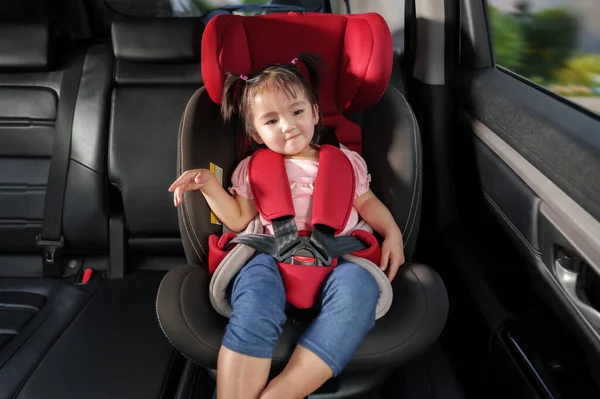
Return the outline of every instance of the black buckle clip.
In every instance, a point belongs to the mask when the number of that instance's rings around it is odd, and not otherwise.
[[[294,245],[283,249],[282,253],[275,256],[276,260],[281,262],[295,264],[293,260],[294,256],[313,257],[315,266],[330,266],[332,259],[327,253],[323,253],[316,248],[313,244],[310,237],[302,236],[298,240],[294,241]]]
[[[64,246],[64,239],[62,235],[58,240],[46,240],[42,239],[41,235],[36,236],[36,245],[43,248],[44,254],[44,258],[43,256],[44,263],[54,264],[58,256],[57,252]]]

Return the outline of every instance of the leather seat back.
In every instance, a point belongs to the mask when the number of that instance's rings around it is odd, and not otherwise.
[[[362,113],[344,115],[360,126],[363,138],[362,155],[367,164],[372,178],[370,188],[391,212],[403,235],[405,257],[407,261],[412,260],[417,241],[421,215],[423,178],[421,136],[415,115],[404,95],[394,87],[388,86],[380,100]]]
[[[171,194],[167,190],[176,177],[177,139],[178,127],[187,102],[192,95],[202,84],[200,68],[200,40],[202,32],[202,23],[196,19],[154,19],[134,20],[120,19],[112,24],[112,37],[116,66],[114,74],[115,85],[113,89],[108,155],[108,166],[110,182],[117,190],[121,200],[126,232],[131,250],[146,253],[182,253],[176,212]]]
[[[53,147],[55,123],[60,101],[60,89],[64,71],[74,59],[74,51],[59,47],[49,23],[19,23],[13,22],[0,25],[0,254],[0,275],[38,275],[41,271],[41,252],[36,245],[36,236],[41,232],[46,186]],[[87,50],[74,114],[72,147],[64,205],[63,226],[67,252],[106,252],[108,246],[104,154],[106,139],[108,91],[112,62],[110,53],[106,47],[98,46]]]

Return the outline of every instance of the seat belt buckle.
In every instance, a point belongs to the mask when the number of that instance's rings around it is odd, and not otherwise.
[[[59,254],[59,250],[64,246],[64,239],[62,235],[58,240],[46,240],[42,239],[41,235],[36,236],[36,246],[43,248],[43,263],[45,268],[49,268],[54,270],[60,272],[60,266],[58,263]]]

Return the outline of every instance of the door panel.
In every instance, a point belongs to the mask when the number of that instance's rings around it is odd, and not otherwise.
[[[474,145],[482,194],[491,209],[503,224],[509,234],[513,234],[518,239],[517,244],[522,247],[523,252],[533,263],[541,257],[538,235],[538,216],[540,199],[506,163],[483,141],[479,138],[474,138]]]
[[[554,328],[564,330],[573,337],[557,345],[555,354],[546,350],[548,356],[571,359],[560,367],[568,367],[572,376],[571,385],[557,382],[562,379],[544,362],[536,361],[541,350],[532,350],[537,336],[542,339],[543,329],[536,330],[535,323],[508,323],[502,336],[503,341],[542,398],[593,397],[600,394],[600,381],[590,382],[600,369],[600,307],[598,282],[600,274],[600,120],[495,67],[462,76],[464,101],[460,109],[465,134],[470,135],[475,157],[480,195],[507,235],[515,244],[525,262],[532,287],[557,317]],[[586,355],[576,361],[560,354],[559,345],[572,345]],[[579,387],[584,385],[587,390],[583,397]],[[523,274],[515,274],[514,279],[525,279]],[[529,329],[529,335],[522,333],[523,325]],[[500,289],[511,290],[508,285]]]
[[[520,79],[502,70],[494,68],[487,68],[464,76],[467,93],[468,108],[471,116],[482,123],[595,218],[600,221],[600,121],[595,117],[538,86]]]
[[[600,116],[573,103],[522,77],[495,65],[486,0],[445,0],[445,36],[443,51],[439,45],[433,53],[445,59],[431,62],[444,66],[445,80],[428,86],[413,60],[405,69],[414,76],[408,82],[409,95],[423,132],[424,154],[424,220],[433,219],[436,223],[425,223],[428,241],[420,240],[420,253],[429,256],[449,287],[451,310],[447,332],[457,350],[453,354],[463,379],[483,381],[473,389],[476,397],[545,398],[599,398],[600,391],[600,270]],[[417,15],[407,27],[407,55],[427,51],[428,35],[419,38]],[[513,17],[518,18],[519,8],[503,0]],[[468,355],[467,346],[478,355]],[[443,246],[444,251],[437,251],[436,244]],[[412,2],[418,8],[423,0]]]

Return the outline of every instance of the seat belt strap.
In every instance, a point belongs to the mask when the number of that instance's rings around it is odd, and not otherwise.
[[[60,91],[53,148],[48,177],[41,234],[37,236],[37,246],[43,249],[43,276],[48,277],[57,277],[61,275],[62,269],[59,255],[64,243],[62,231],[63,208],[70,154],[73,122],[76,101],[80,83],[85,55],[84,51],[78,53],[73,59],[71,65],[64,71]]]

